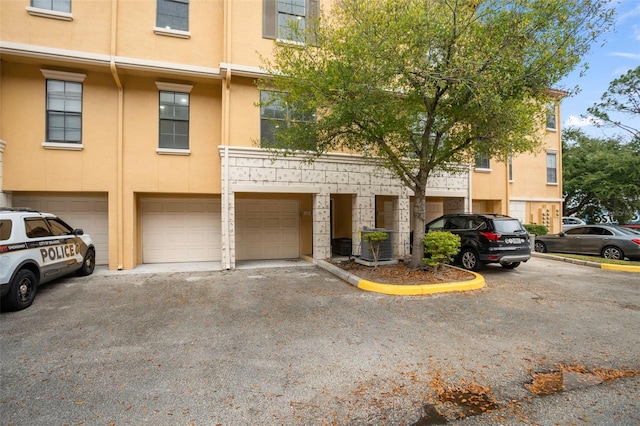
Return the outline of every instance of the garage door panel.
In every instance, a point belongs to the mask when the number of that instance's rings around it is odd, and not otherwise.
[[[154,199],[142,201],[142,240],[143,263],[183,262],[204,261],[217,261],[221,259],[221,249],[220,202],[215,200],[170,200]]]
[[[160,213],[164,212],[164,204],[160,201],[152,200],[148,200],[144,203],[144,207],[145,213],[151,213],[153,212]]]
[[[13,205],[17,207],[28,207],[40,211],[55,214],[74,228],[79,228],[92,237],[96,251],[96,264],[108,264],[108,202],[106,197],[72,197],[46,196],[40,197],[22,196],[14,194],[13,199]]]
[[[260,259],[276,259],[299,258],[299,203],[295,200],[236,200],[236,222],[235,227],[236,245],[236,256],[238,260]]]

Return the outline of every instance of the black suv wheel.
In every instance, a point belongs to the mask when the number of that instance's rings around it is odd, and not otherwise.
[[[479,271],[481,264],[479,260],[477,252],[474,249],[466,248],[460,252],[460,257],[462,266],[466,269],[473,271]]]

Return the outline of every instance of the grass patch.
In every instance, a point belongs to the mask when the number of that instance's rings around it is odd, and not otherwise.
[[[607,259],[600,257],[596,256],[578,255],[574,254],[554,253],[547,253],[547,254],[555,256],[587,261],[604,264],[611,264],[633,266],[640,266],[640,262],[636,261],[629,261],[621,260]]]

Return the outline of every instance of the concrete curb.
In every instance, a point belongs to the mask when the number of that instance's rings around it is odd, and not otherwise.
[[[556,261],[560,261],[577,265],[597,268],[607,270],[612,270],[619,271],[640,273],[640,267],[636,266],[619,265],[611,264],[605,264],[597,262],[593,262],[575,259],[568,258],[535,252],[536,253],[532,252],[532,256]]]
[[[440,293],[469,291],[479,289],[485,286],[485,278],[475,272],[467,271],[474,275],[474,279],[466,281],[434,284],[403,285],[389,284],[378,283],[362,279],[328,262],[322,260],[318,260],[317,265],[352,285],[362,290],[391,295],[424,295]]]

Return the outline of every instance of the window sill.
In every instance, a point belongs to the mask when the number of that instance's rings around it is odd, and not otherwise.
[[[177,149],[161,148],[157,148],[155,153],[162,155],[170,155],[189,156],[190,154],[190,149]]]
[[[547,127],[546,130],[546,131],[556,133],[558,132],[557,128],[551,128]]]
[[[492,171],[492,169],[490,168],[474,168],[474,171],[480,173],[491,173]]]
[[[46,141],[42,142],[42,146],[46,149],[61,150],[80,151],[84,149],[83,143],[75,143],[53,142]]]
[[[547,182],[547,185],[550,186],[557,186],[560,185],[556,182]]]
[[[28,6],[25,8],[29,15],[47,18],[60,20],[67,21],[72,21],[73,17],[71,13],[55,11],[54,10],[44,9]]]
[[[305,43],[300,41],[285,39],[283,39],[277,38],[276,41],[278,43],[286,45],[301,46],[305,46]]]
[[[177,38],[190,39],[190,32],[188,31],[177,30],[168,28],[154,27],[153,30],[155,34],[163,36],[175,37]]]

